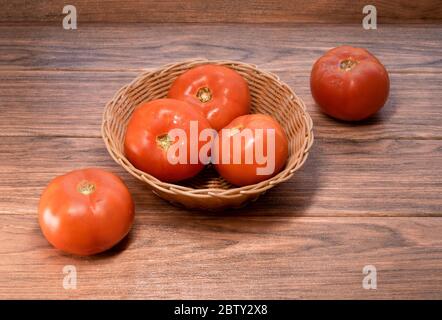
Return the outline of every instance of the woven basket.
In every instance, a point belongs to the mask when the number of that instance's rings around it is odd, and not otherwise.
[[[132,175],[138,179],[145,182],[154,193],[174,204],[190,208],[213,210],[243,206],[250,201],[254,201],[267,190],[280,183],[289,179],[302,166],[306,159],[313,142],[312,121],[306,110],[304,103],[285,83],[281,82],[277,76],[264,71],[258,70],[256,66],[239,62],[229,61],[211,61],[200,59],[168,65],[156,70],[144,72],[133,81],[119,90],[105,108],[102,125],[102,135],[108,150],[114,160],[122,166]],[[256,184],[242,187],[233,186],[220,177],[212,167],[208,166],[196,177],[178,184],[165,183],[146,173],[135,168],[124,155],[124,138],[128,122],[135,107],[142,102],[166,97],[169,89],[176,77],[189,69],[199,65],[208,63],[223,65],[235,70],[245,78],[249,85],[252,100],[251,113],[262,113],[272,115],[284,128],[289,140],[289,155],[285,168],[272,178]]]

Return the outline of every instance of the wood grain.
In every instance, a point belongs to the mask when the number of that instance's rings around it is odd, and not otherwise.
[[[371,51],[385,64],[389,72],[442,72],[442,25],[396,26],[381,26],[376,30],[368,31],[359,26],[351,25],[258,25],[232,24],[226,25],[188,24],[128,24],[124,25],[104,24],[86,24],[73,31],[63,30],[61,26],[36,25],[24,26],[20,25],[0,25],[0,69],[88,70],[96,71],[106,70],[121,71],[156,68],[164,64],[199,57],[218,59],[238,60],[256,64],[262,68],[275,71],[290,70],[302,70],[309,73],[313,62],[327,50],[342,44],[364,47]]]
[[[55,72],[39,71],[5,71],[0,73],[0,136],[40,135],[90,137],[99,137],[102,114],[105,105],[119,88],[133,80],[139,72],[95,72],[59,71]],[[287,71],[273,71],[283,80],[303,99],[314,122],[315,136],[319,138],[336,138],[358,140],[389,139],[393,138],[408,139],[412,138],[427,139],[431,138],[438,139],[442,137],[442,114],[439,110],[440,101],[442,101],[442,74],[391,74],[391,91],[389,101],[379,114],[361,124],[349,124],[336,122],[320,112],[312,99],[309,86],[309,72],[294,69]]]
[[[59,253],[50,246],[41,234],[33,211],[23,215],[2,215],[0,239],[0,298],[100,298],[121,298],[232,299],[363,298],[382,299],[389,298],[440,299],[442,295],[442,220],[438,218],[337,218],[276,217],[209,216],[176,211],[172,212],[144,212],[137,215],[134,228],[129,238],[110,252],[91,258],[77,258]],[[377,267],[378,289],[369,291],[362,288],[362,268],[369,263]],[[62,286],[64,275],[62,271],[65,265],[74,265],[77,270],[77,290],[65,290]]]
[[[376,31],[364,31],[357,25],[231,24],[141,24],[85,24],[81,21],[78,31],[64,31],[59,25],[2,23],[0,30],[0,298],[79,298],[278,299],[309,298],[442,299],[442,147],[440,102],[442,98],[442,34],[440,25],[383,25]],[[198,56],[249,62],[276,73],[304,99],[314,120],[316,140],[308,160],[293,178],[271,190],[256,202],[242,209],[215,213],[179,209],[152,195],[144,184],[131,177],[110,158],[98,133],[104,105],[118,88],[132,79],[142,70]],[[36,215],[39,196],[50,179],[69,170],[91,166],[105,168],[120,175],[128,185],[136,204],[136,218],[133,230],[125,240],[109,252],[90,258],[78,258],[62,254],[51,247],[40,233]],[[391,74],[391,96],[388,104],[379,115],[359,125],[340,123],[322,115],[314,105],[309,90],[308,81],[311,64],[327,49],[343,43],[367,47],[384,62]],[[295,21],[313,21],[309,10],[321,12],[326,1],[296,2],[300,14],[289,11],[296,5],[289,2],[277,2],[284,7],[267,10],[269,2],[257,1],[249,17],[237,15],[235,21],[286,21],[291,13]],[[51,11],[59,3],[53,0],[44,3],[1,0],[0,20],[59,21],[61,10]],[[388,21],[388,8],[395,8],[391,21],[405,18],[416,7],[414,22],[440,15],[440,2],[424,1],[416,5],[383,1],[377,3],[381,21]],[[97,2],[78,0],[80,19],[141,19],[126,2],[119,2],[123,10],[110,12]],[[152,12],[152,22],[170,16],[174,8],[165,8],[172,0],[147,4],[136,0],[140,13],[162,8],[163,12]],[[378,274],[378,289],[369,291],[362,288],[362,268],[369,264],[376,265]],[[75,265],[78,273],[77,290],[63,290],[64,265]],[[199,2],[192,1],[184,3],[177,19],[191,20]],[[221,11],[229,1],[219,1],[212,8],[207,21],[225,21]],[[342,13],[342,22],[350,11],[340,10],[341,0],[330,10],[332,14]],[[242,1],[238,13],[252,3]],[[117,1],[108,1],[110,9]]]
[[[327,22],[344,22],[361,23],[363,16],[362,9],[368,2],[360,0],[319,0],[311,1],[303,0],[299,1],[283,0],[219,0],[215,1],[193,0],[182,1],[176,0],[164,0],[160,1],[150,0],[132,0],[128,1],[108,0],[104,1],[94,0],[77,0],[71,3],[77,7],[78,18],[80,22],[144,22],[190,22],[194,23],[209,22],[263,23],[300,22],[312,22],[316,23]],[[368,3],[376,6],[380,23],[404,23],[440,22],[442,18],[442,3],[437,0],[422,0],[418,2],[395,0],[391,1],[383,0],[373,0]],[[66,2],[59,0],[33,1],[17,0],[0,0],[0,21],[44,21],[61,22],[63,18],[62,9]]]
[[[292,179],[271,190],[255,203],[243,209],[232,211],[232,215],[261,216],[416,216],[442,216],[442,185],[438,179],[442,174],[440,163],[442,152],[442,140],[394,140],[358,141],[334,139],[318,139],[306,164]],[[130,176],[110,158],[102,140],[98,138],[16,137],[2,137],[0,144],[1,153],[0,158],[0,193],[3,197],[0,207],[0,214],[10,214],[23,215],[36,210],[40,194],[49,181],[56,176],[77,168],[96,166],[110,170],[118,174],[127,182],[140,214],[151,213],[173,213],[179,210],[150,193],[143,183]]]

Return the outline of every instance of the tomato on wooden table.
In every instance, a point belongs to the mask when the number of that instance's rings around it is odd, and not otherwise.
[[[385,68],[377,58],[365,49],[346,46],[340,46],[329,51],[316,61],[312,69],[310,81],[312,95],[314,99],[324,113],[330,116],[341,120],[350,121],[356,121],[365,119],[376,113],[380,109],[384,106],[389,94],[389,77]]]
[[[134,217],[134,204],[127,188],[120,178],[109,172],[94,168],[73,171],[53,179],[44,191],[41,197],[38,210],[39,222],[42,231],[47,240],[55,247],[68,253],[79,255],[92,255],[106,250],[112,247],[125,237],[131,228]]]
[[[252,114],[239,117],[234,120],[228,125],[220,131],[214,141],[212,152],[214,167],[221,176],[233,185],[242,186],[253,184],[263,181],[277,174],[285,165],[288,155],[288,140],[284,130],[277,121],[268,115],[260,114]],[[268,129],[272,130],[272,134]]]
[[[249,113],[251,99],[248,85],[245,79],[237,72],[227,67],[218,65],[208,64],[190,69],[178,77],[173,83],[168,93],[168,97],[185,101],[200,108],[212,127],[217,131],[224,127],[237,117]]]
[[[185,102],[173,99],[159,99],[144,103],[137,107],[129,121],[126,133],[124,145],[125,153],[130,162],[137,168],[151,175],[164,182],[175,182],[193,177],[203,169],[204,165],[198,156],[196,162],[192,160],[192,139],[196,138],[195,144],[199,153],[206,143],[198,138],[202,130],[211,128],[209,123],[199,110]],[[186,136],[187,140],[171,137],[169,134],[172,129],[182,129]],[[197,125],[197,137],[192,137],[191,132],[191,122]],[[184,161],[179,162],[179,158],[184,155],[180,154],[178,148],[180,144],[186,152]],[[173,161],[172,163],[168,157],[169,148],[173,145],[177,151],[169,154]]]

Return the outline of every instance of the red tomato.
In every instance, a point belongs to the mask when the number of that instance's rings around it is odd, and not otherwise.
[[[312,70],[310,81],[312,95],[323,112],[330,116],[341,120],[350,121],[355,121],[364,119],[372,115],[382,108],[388,98],[389,90],[389,77],[385,68],[378,59],[366,50],[361,48],[355,48],[348,46],[340,46],[329,51],[315,62]]]
[[[217,131],[224,127],[237,117],[243,115],[248,114],[250,110],[250,101],[251,101],[248,84],[242,76],[232,69],[223,66],[207,64],[193,68],[179,76],[174,82],[169,90],[168,97],[185,101],[200,108],[212,127]]]
[[[215,168],[222,177],[234,185],[241,186],[253,184],[263,181],[278,173],[283,168],[288,156],[288,139],[283,129],[278,122],[268,115],[260,114],[252,114],[239,117],[234,120],[228,125],[220,131],[214,141],[212,153]],[[263,150],[262,155],[268,159],[264,162],[257,157],[257,156],[258,150]],[[268,166],[269,171],[258,174],[258,169],[262,169]],[[272,136],[267,129],[273,129],[274,135],[274,140],[270,138]],[[247,154],[252,155],[247,162]],[[269,164],[273,157],[273,167]],[[259,134],[258,129],[262,129],[262,134]],[[235,152],[237,159],[236,164],[235,162]]]
[[[162,181],[169,182],[175,182],[189,178],[194,176],[203,169],[204,164],[199,161],[199,155],[196,162],[192,163],[191,155],[193,151],[191,149],[192,141],[191,132],[191,121],[198,126],[198,130],[194,131],[199,135],[203,129],[210,129],[210,125],[203,115],[194,107],[183,101],[172,99],[161,99],[143,103],[136,108],[129,122],[126,133],[124,146],[126,155],[130,162],[137,168],[153,176]],[[168,158],[168,152],[170,147],[179,145],[182,146],[186,153],[183,163],[172,163]],[[171,129],[182,129],[185,133],[188,141],[181,140],[177,137],[174,138],[169,135]],[[199,141],[198,137],[195,143],[198,153],[205,144],[205,141]],[[178,150],[171,155],[173,160],[179,161],[178,157],[184,155],[184,151],[180,154]]]
[[[38,210],[40,227],[45,237],[54,247],[69,253],[79,255],[92,255],[106,250],[112,247],[125,237],[130,230],[134,217],[134,205],[130,194],[124,183],[115,175],[100,169],[89,169],[75,170],[52,180],[43,193],[41,197]]]

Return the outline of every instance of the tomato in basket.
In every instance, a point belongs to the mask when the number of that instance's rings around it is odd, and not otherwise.
[[[185,101],[199,108],[215,130],[219,130],[228,124],[234,119],[239,116],[250,113],[250,105],[251,99],[248,84],[244,78],[237,72],[225,66],[211,64],[207,64],[190,69],[179,76],[173,83],[168,93],[168,97]]]
[[[266,180],[275,175],[282,170],[287,159],[288,155],[288,139],[283,129],[278,122],[269,115],[259,114],[251,114],[239,117],[234,120],[228,125],[220,131],[214,141],[212,152],[212,158],[215,168],[222,177],[232,184],[238,186],[243,186],[257,183]]]
[[[143,103],[136,108],[128,124],[124,144],[125,153],[130,162],[138,169],[147,173],[164,182],[176,182],[193,177],[201,171],[205,164],[201,155],[206,154],[206,159],[210,153],[210,142],[214,135],[201,138],[202,130],[212,130],[209,123],[199,110],[186,102],[173,99],[159,99]]]

